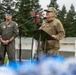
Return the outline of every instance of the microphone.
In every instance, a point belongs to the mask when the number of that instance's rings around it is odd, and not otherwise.
[[[38,15],[34,15],[36,16],[32,16],[29,18],[38,18],[40,16]]]

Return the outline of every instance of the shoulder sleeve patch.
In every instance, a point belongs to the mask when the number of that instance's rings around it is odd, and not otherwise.
[[[18,26],[18,24],[16,22],[16,26]]]

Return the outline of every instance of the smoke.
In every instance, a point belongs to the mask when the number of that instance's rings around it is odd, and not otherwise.
[[[7,64],[6,66],[1,66],[0,69],[0,75],[76,75],[76,59],[74,58],[65,58],[61,56],[52,56],[44,55],[40,55],[39,57],[38,55],[38,60],[36,59],[29,59],[26,61],[21,62],[15,61],[16,62],[13,61],[12,63],[12,61]]]
[[[11,69],[13,68],[1,66],[0,69],[0,75],[18,75],[16,71],[15,73],[15,70]]]

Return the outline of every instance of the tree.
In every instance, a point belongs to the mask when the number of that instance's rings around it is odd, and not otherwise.
[[[51,0],[49,5],[46,7],[55,7],[55,9],[57,9],[58,12],[59,8],[58,10],[59,6],[57,3],[57,0]]]
[[[1,3],[0,5],[0,23],[4,20],[4,16],[3,15],[4,13],[3,8]]]
[[[65,21],[66,15],[67,13],[65,5],[64,4],[61,10],[60,10],[58,14],[59,14],[58,17],[61,21]]]
[[[65,5],[64,4],[61,10],[59,10],[58,14],[58,18],[62,23],[64,27],[65,31],[66,34],[67,25],[66,24],[66,17],[67,13]]]
[[[70,37],[76,36],[76,32],[75,34],[76,30],[76,17],[75,19],[76,14],[75,9],[73,5],[74,4],[72,4],[69,11],[68,12],[66,18],[66,35]]]
[[[35,24],[33,23],[33,21],[30,21],[31,19],[28,19],[30,17],[30,11],[35,11],[36,13],[37,11],[41,11],[42,9],[40,7],[42,7],[39,5],[39,0],[21,0],[19,3],[17,3],[18,7],[19,7],[18,13],[17,13],[17,21],[19,25],[22,25],[23,24],[23,26],[21,27],[22,29],[21,29],[22,30],[21,32],[22,32],[22,35],[25,36],[26,31],[31,31],[31,30],[34,30],[34,26]],[[31,36],[28,34],[28,36]],[[28,22],[27,24],[26,22]],[[28,21],[29,21],[29,22]]]
[[[13,1],[15,0],[2,0],[2,3],[0,5],[0,9],[1,17],[0,15],[1,22],[5,20],[4,17],[5,12],[8,10],[10,10],[13,14],[14,15],[16,15],[16,10],[14,9],[15,7],[16,2],[15,1],[17,0]],[[14,18],[13,18],[14,20],[16,19]],[[14,17],[15,16],[13,16],[13,17]]]

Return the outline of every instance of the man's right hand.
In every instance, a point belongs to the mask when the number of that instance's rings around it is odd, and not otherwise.
[[[1,39],[1,41],[5,46],[6,42],[6,41]]]
[[[9,41],[7,40],[5,40],[1,39],[1,41],[4,45],[8,45]]]

